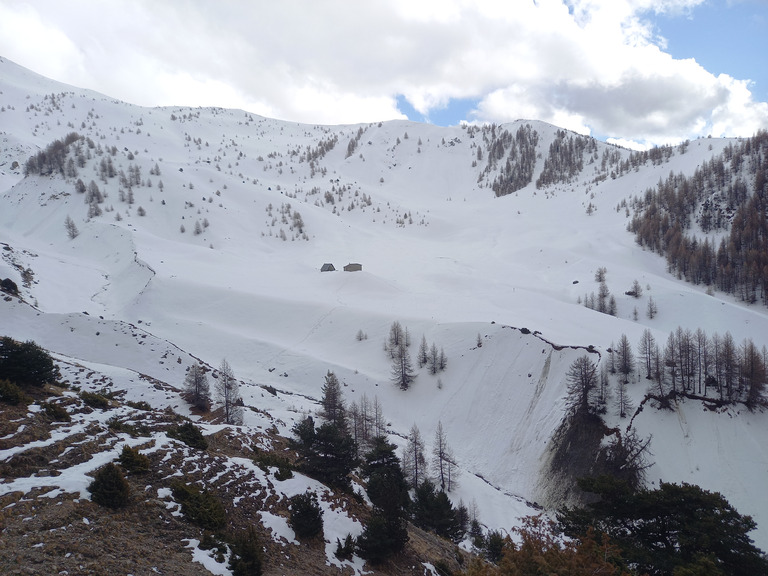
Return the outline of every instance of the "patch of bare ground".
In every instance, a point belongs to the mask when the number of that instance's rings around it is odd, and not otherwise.
[[[24,405],[11,406],[0,403],[0,450],[7,450],[14,447],[24,445],[30,442],[48,439],[50,435],[41,415],[30,415],[28,407]]]
[[[70,393],[54,399],[65,406],[73,422],[50,421],[41,409],[0,404],[0,430],[6,459],[0,451],[0,487],[15,478],[65,475],[67,468],[90,461],[98,453],[109,452],[116,461],[127,439],[151,460],[149,470],[140,474],[124,472],[130,486],[130,501],[125,508],[115,511],[90,502],[87,494],[67,493],[51,488],[34,488],[27,493],[15,492],[0,496],[0,574],[78,575],[131,574],[206,575],[211,573],[194,560],[188,544],[190,539],[202,541],[209,533],[185,519],[170,494],[173,482],[180,480],[216,496],[226,510],[226,526],[216,537],[221,543],[253,527],[263,548],[263,566],[265,575],[301,574],[322,576],[354,573],[351,567],[330,565],[326,553],[326,545],[335,549],[336,543],[319,538],[295,544],[277,539],[261,521],[262,511],[289,519],[288,499],[281,492],[274,467],[260,468],[251,460],[259,455],[277,457],[292,463],[296,457],[287,440],[272,429],[256,434],[234,426],[207,436],[208,448],[202,451],[167,437],[163,432],[184,420],[169,410],[127,410],[115,400],[112,417],[105,420],[103,412],[86,407],[80,398]],[[381,566],[365,566],[368,573],[385,575],[424,574],[423,562],[440,563],[458,572],[463,555],[452,543],[410,526],[410,540],[403,551]],[[364,523],[371,512],[360,498],[341,492],[330,491],[319,496],[333,507],[343,509],[352,517]],[[51,397],[42,397],[37,401],[49,401]]]
[[[210,575],[201,565],[192,562],[190,551],[185,548],[185,538],[195,538],[195,530],[185,522],[172,516],[161,501],[151,499],[141,500],[121,511],[110,511],[87,500],[74,498],[72,493],[49,499],[37,489],[21,497],[19,492],[0,497],[2,538],[0,538],[0,573],[10,575],[37,575],[66,574],[75,575],[134,574],[183,574],[193,576]]]

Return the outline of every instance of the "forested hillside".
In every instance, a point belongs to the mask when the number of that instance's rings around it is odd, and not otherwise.
[[[634,197],[630,204],[635,213],[630,226],[639,244],[666,256],[669,270],[688,281],[735,295],[744,302],[768,304],[768,223],[765,198],[768,194],[768,132],[763,131],[739,144],[728,146],[721,154],[698,167],[693,175],[672,174],[642,195]]]

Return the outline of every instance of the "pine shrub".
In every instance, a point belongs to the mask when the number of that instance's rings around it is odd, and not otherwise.
[[[335,556],[340,560],[347,560],[351,559],[354,553],[355,545],[352,535],[348,533],[343,543],[337,537],[337,546],[335,552]]]
[[[176,480],[171,485],[172,495],[181,505],[183,515],[191,522],[203,528],[215,531],[223,529],[226,522],[226,513],[221,501],[214,495],[206,491],[201,491],[195,486]]]
[[[142,424],[136,425],[131,424],[128,422],[122,421],[116,416],[109,419],[107,422],[109,429],[115,432],[122,432],[128,434],[134,438],[141,436],[147,437],[151,436],[151,432],[147,426]]]
[[[272,466],[278,468],[274,475],[275,479],[279,481],[283,481],[293,477],[292,464],[287,458],[276,454],[258,451],[254,459],[258,466],[266,473],[267,473]]]
[[[60,404],[46,402],[42,402],[41,407],[46,419],[52,422],[71,422],[71,416],[64,407]]]
[[[323,533],[323,512],[318,502],[316,493],[312,492],[305,492],[307,493],[296,495],[290,498],[291,511],[289,524],[299,538],[310,538]]]
[[[130,407],[138,410],[147,411],[151,411],[152,407],[145,401],[133,402],[135,401],[127,401],[125,404]]]
[[[19,386],[7,380],[0,380],[0,402],[1,402],[11,405],[18,405],[21,403],[28,403],[32,400],[26,396]]]
[[[87,487],[90,493],[93,501],[99,505],[114,509],[124,508],[129,502],[130,496],[130,488],[120,469],[112,463],[108,463],[96,472],[93,482]]]
[[[148,471],[150,467],[150,459],[145,455],[140,453],[138,449],[132,448],[125,444],[118,460],[121,466],[126,470],[133,473],[143,473]]]
[[[107,409],[110,407],[108,398],[102,394],[83,391],[79,395],[83,402],[87,405],[93,408],[100,409]]]
[[[203,450],[207,449],[208,443],[204,437],[200,429],[190,422],[186,422],[186,423],[170,428],[167,433],[170,437],[181,441],[193,448],[197,448]]]
[[[233,576],[260,576],[262,572],[263,552],[255,530],[251,525],[246,532],[236,537],[232,545],[232,555],[229,563],[229,567],[232,572]]]
[[[0,379],[6,379],[24,389],[31,387],[41,387],[48,383],[57,381],[59,372],[50,355],[33,341],[19,342],[7,336],[0,339]]]

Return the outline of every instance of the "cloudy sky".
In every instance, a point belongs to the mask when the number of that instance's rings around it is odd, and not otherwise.
[[[185,105],[241,108],[265,116],[308,123],[337,124],[404,118],[444,125],[468,122],[505,122],[520,118],[538,119],[618,143],[664,144],[701,136],[749,136],[768,123],[768,0],[66,0],[0,0],[0,55],[46,76],[141,105]]]

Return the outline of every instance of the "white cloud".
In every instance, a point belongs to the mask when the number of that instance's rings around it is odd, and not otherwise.
[[[322,2],[218,3],[196,0],[181,5],[170,0],[115,0],[111,2],[40,0],[33,9],[26,4],[6,6],[0,1],[0,53],[45,75],[144,105],[179,104],[235,107],[278,118],[313,123],[351,123],[403,117],[396,107],[395,96],[402,93],[423,116],[444,107],[453,98],[472,98],[480,101],[472,120],[500,122],[520,118],[542,119],[577,131],[640,141],[659,142],[705,134],[747,135],[768,124],[767,104],[754,102],[747,82],[724,76],[716,77],[691,60],[676,60],[663,51],[664,39],[657,36],[647,16],[656,13],[685,14],[704,0],[544,0],[520,3],[503,0],[367,0],[329,0]]]
[[[56,25],[44,22],[39,12],[27,4],[23,4],[7,6],[0,3],[0,54],[13,60],[29,62],[34,65],[34,70],[40,74],[55,78],[71,74],[80,68],[81,58],[80,51],[63,30]]]

